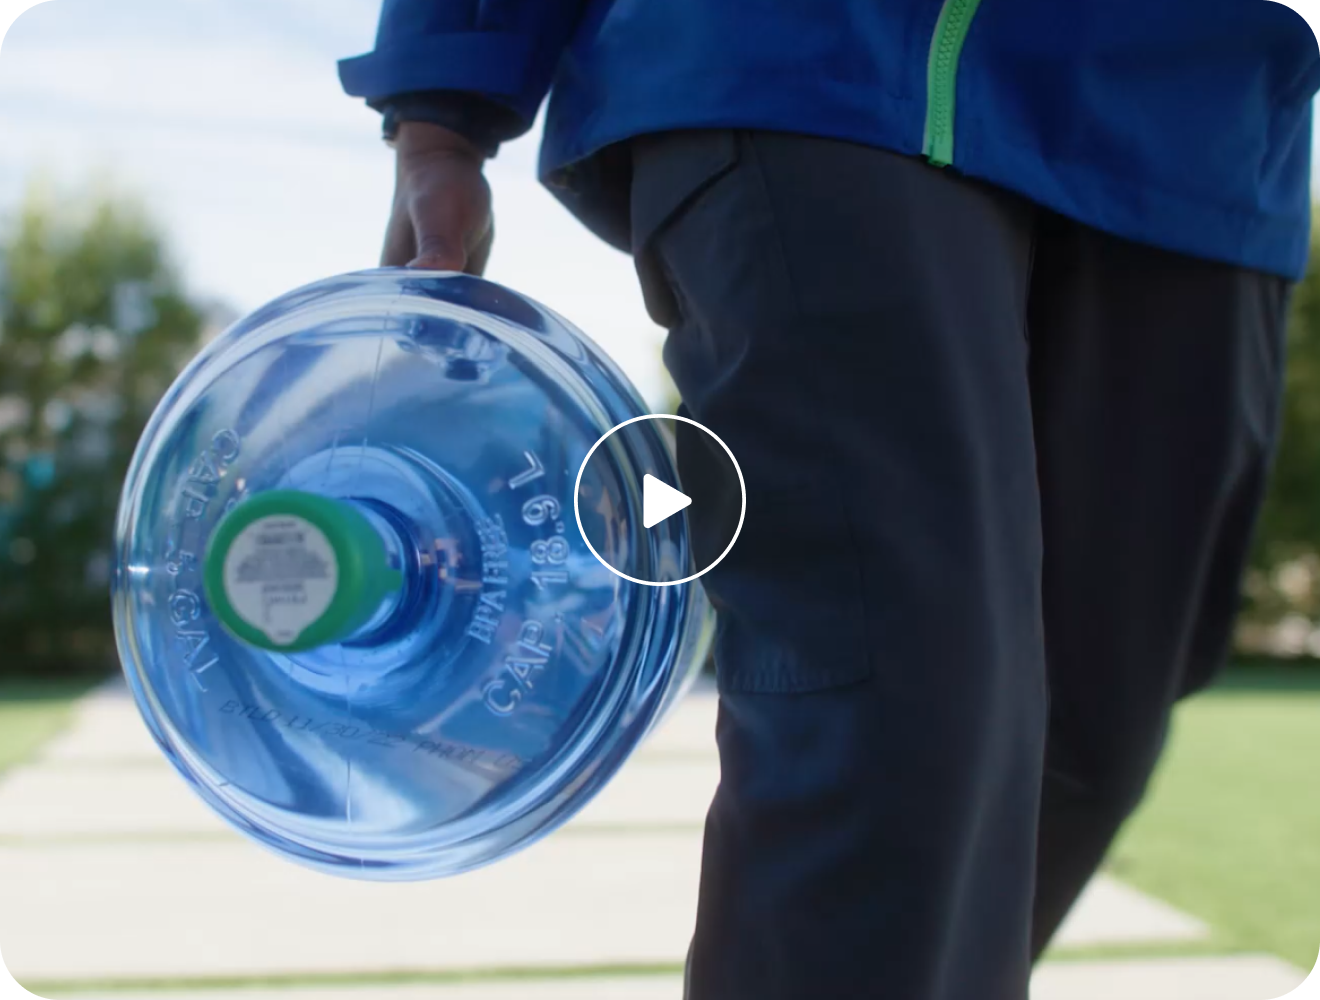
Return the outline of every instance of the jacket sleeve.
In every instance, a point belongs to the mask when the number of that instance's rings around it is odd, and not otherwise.
[[[396,95],[432,91],[455,91],[482,94],[517,113],[524,130],[530,126],[551,84],[557,62],[580,17],[585,0],[384,0],[375,47],[371,53],[339,62],[341,84],[349,95],[363,98],[377,110]]]

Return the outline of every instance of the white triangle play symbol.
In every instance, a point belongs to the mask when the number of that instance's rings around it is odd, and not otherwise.
[[[643,485],[643,526],[648,529],[652,527],[691,505],[692,499],[649,474],[644,476]]]

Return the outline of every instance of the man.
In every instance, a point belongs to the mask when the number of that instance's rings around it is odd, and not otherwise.
[[[1310,99],[1320,80],[1316,41],[1296,13],[1265,0],[722,0],[386,0],[376,50],[340,65],[345,89],[381,110],[398,154],[398,186],[383,262],[481,272],[493,233],[482,160],[528,127],[549,91],[541,174],[557,196],[600,236],[635,255],[649,312],[670,331],[664,355],[690,413],[728,442],[747,476],[748,518],[738,546],[704,582],[722,614],[717,646],[722,782],[708,817],[699,911],[688,967],[689,1000],[1023,1000],[1032,960],[1040,954],[1143,793],[1176,699],[1208,682],[1226,655],[1242,569],[1275,441],[1288,287],[1303,272],[1309,232]],[[686,490],[701,467],[680,447]]]

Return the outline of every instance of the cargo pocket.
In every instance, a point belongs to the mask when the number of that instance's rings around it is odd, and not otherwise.
[[[842,687],[869,679],[873,669],[868,648],[861,559],[845,505],[836,492],[811,487],[784,491],[750,492],[742,533],[728,557],[705,578],[707,589],[720,613],[715,645],[718,687],[728,693],[802,693]]]
[[[632,249],[645,305],[653,321],[669,330],[679,324],[682,315],[673,285],[655,245],[656,237],[721,178],[732,171],[739,159],[737,132],[726,129],[674,131],[640,136],[632,141],[632,174],[630,204]]]

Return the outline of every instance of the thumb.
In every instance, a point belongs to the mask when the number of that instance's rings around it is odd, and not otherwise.
[[[406,266],[417,269],[461,272],[466,268],[467,258],[461,234],[447,234],[436,232],[427,233],[419,232],[417,239],[417,256]]]
[[[436,185],[425,188],[410,199],[409,212],[415,237],[415,255],[408,268],[463,272],[467,262],[467,252],[465,247],[466,215],[463,199],[455,189],[446,185]]]

